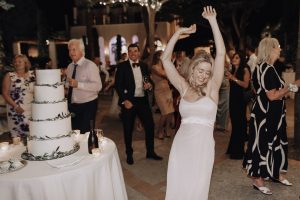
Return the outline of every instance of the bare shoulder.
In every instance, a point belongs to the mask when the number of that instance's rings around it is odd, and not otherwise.
[[[10,85],[11,81],[10,72],[7,72],[3,78],[2,82],[3,84],[3,86],[7,86]]]
[[[244,67],[244,72],[250,72],[250,70],[248,66]]]

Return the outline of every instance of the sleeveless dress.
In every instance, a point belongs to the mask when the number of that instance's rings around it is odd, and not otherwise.
[[[215,151],[214,150],[215,142],[213,136],[214,123],[216,118],[217,106],[211,98],[207,97],[204,97],[194,102],[188,102],[182,98],[180,102],[179,108],[182,118],[180,127],[174,139],[171,150],[169,159],[167,177],[167,183],[166,200],[204,200],[208,198],[210,183],[214,160]]]
[[[229,111],[231,122],[231,133],[230,140],[228,145],[227,154],[229,154],[231,159],[243,159],[244,155],[244,150],[245,142],[247,138],[247,125],[246,108],[247,104],[244,99],[244,95],[245,89],[238,84],[234,81],[230,80],[230,84],[229,105]],[[240,80],[244,80],[244,73],[245,75],[244,69],[246,68],[250,74],[250,69],[248,66],[242,67],[244,66],[239,66],[235,74],[234,66],[231,72],[233,74]]]
[[[7,105],[7,111],[8,127],[11,133],[12,137],[22,136],[30,134],[29,133],[29,121],[28,121],[31,116],[31,103],[33,100],[33,88],[35,80],[35,76],[33,71],[29,71],[26,77],[18,77],[16,73],[12,72],[9,73],[10,78],[11,82],[10,87],[10,95],[14,101],[24,109],[24,113],[20,114],[16,113],[16,112],[13,107],[8,104]]]

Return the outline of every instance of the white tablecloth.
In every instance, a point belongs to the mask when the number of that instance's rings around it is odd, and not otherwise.
[[[86,138],[80,142],[80,150],[70,156],[86,157],[77,164],[78,165],[61,168],[60,169],[51,167],[46,161],[27,161],[27,165],[23,168],[17,171],[0,175],[0,199],[7,200],[92,200],[127,200],[127,195],[124,182],[123,175],[116,146],[112,140],[106,138],[106,141],[103,145],[103,150],[100,156],[98,157],[88,154],[87,147],[87,143]],[[0,153],[0,160],[10,159],[7,157],[20,157],[20,152],[24,152],[24,147],[19,147],[17,148],[11,148],[11,150],[5,154]]]
[[[282,72],[282,78],[284,79],[285,83],[294,83],[295,79],[295,72]],[[292,99],[294,99],[294,96],[295,94],[291,92],[287,95]]]

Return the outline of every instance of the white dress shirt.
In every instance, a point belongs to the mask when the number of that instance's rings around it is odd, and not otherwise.
[[[251,72],[252,75],[255,68],[257,63],[256,62],[257,58],[255,54],[253,54],[255,53],[251,54],[247,63],[250,68]]]
[[[129,59],[133,72],[135,83],[135,91],[134,96],[137,97],[144,97],[144,92],[143,81],[143,77],[141,72],[141,68],[139,67],[134,67],[133,68],[132,63],[139,63],[139,61],[133,62],[133,61]]]
[[[76,71],[76,75],[75,78],[77,82],[78,80],[78,87],[73,89],[72,98],[71,102],[74,103],[85,103],[96,99],[98,96],[99,91],[102,89],[102,85],[99,72],[99,68],[97,67],[95,63],[83,57],[75,64],[78,64]],[[68,66],[66,74],[67,74],[67,79],[71,78],[74,68],[74,63],[72,63],[68,65]],[[68,87],[68,84],[66,84],[66,87]]]

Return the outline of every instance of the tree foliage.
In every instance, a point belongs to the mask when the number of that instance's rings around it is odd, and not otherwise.
[[[14,0],[13,2],[15,6],[14,8],[4,12],[0,12],[0,28],[2,31],[3,43],[5,51],[6,56],[9,62],[11,60],[13,52],[12,49],[12,44],[16,39],[29,38],[35,38],[36,34],[37,27],[36,22],[36,4],[34,0],[25,0],[27,1],[19,0]]]
[[[199,31],[210,31],[208,23],[202,18],[201,14],[204,6],[211,5],[216,8],[218,15],[218,21],[227,47],[231,47],[235,46],[238,48],[244,48],[245,44],[249,39],[247,39],[251,32],[250,27],[253,20],[252,19],[258,14],[262,7],[266,2],[266,0],[255,0],[251,1],[245,0],[222,0],[200,1],[193,0],[183,1],[177,0],[178,4],[176,6],[174,5],[165,4],[165,7],[161,10],[164,11],[171,12],[182,17],[182,26],[188,26],[192,24],[196,23]]]

